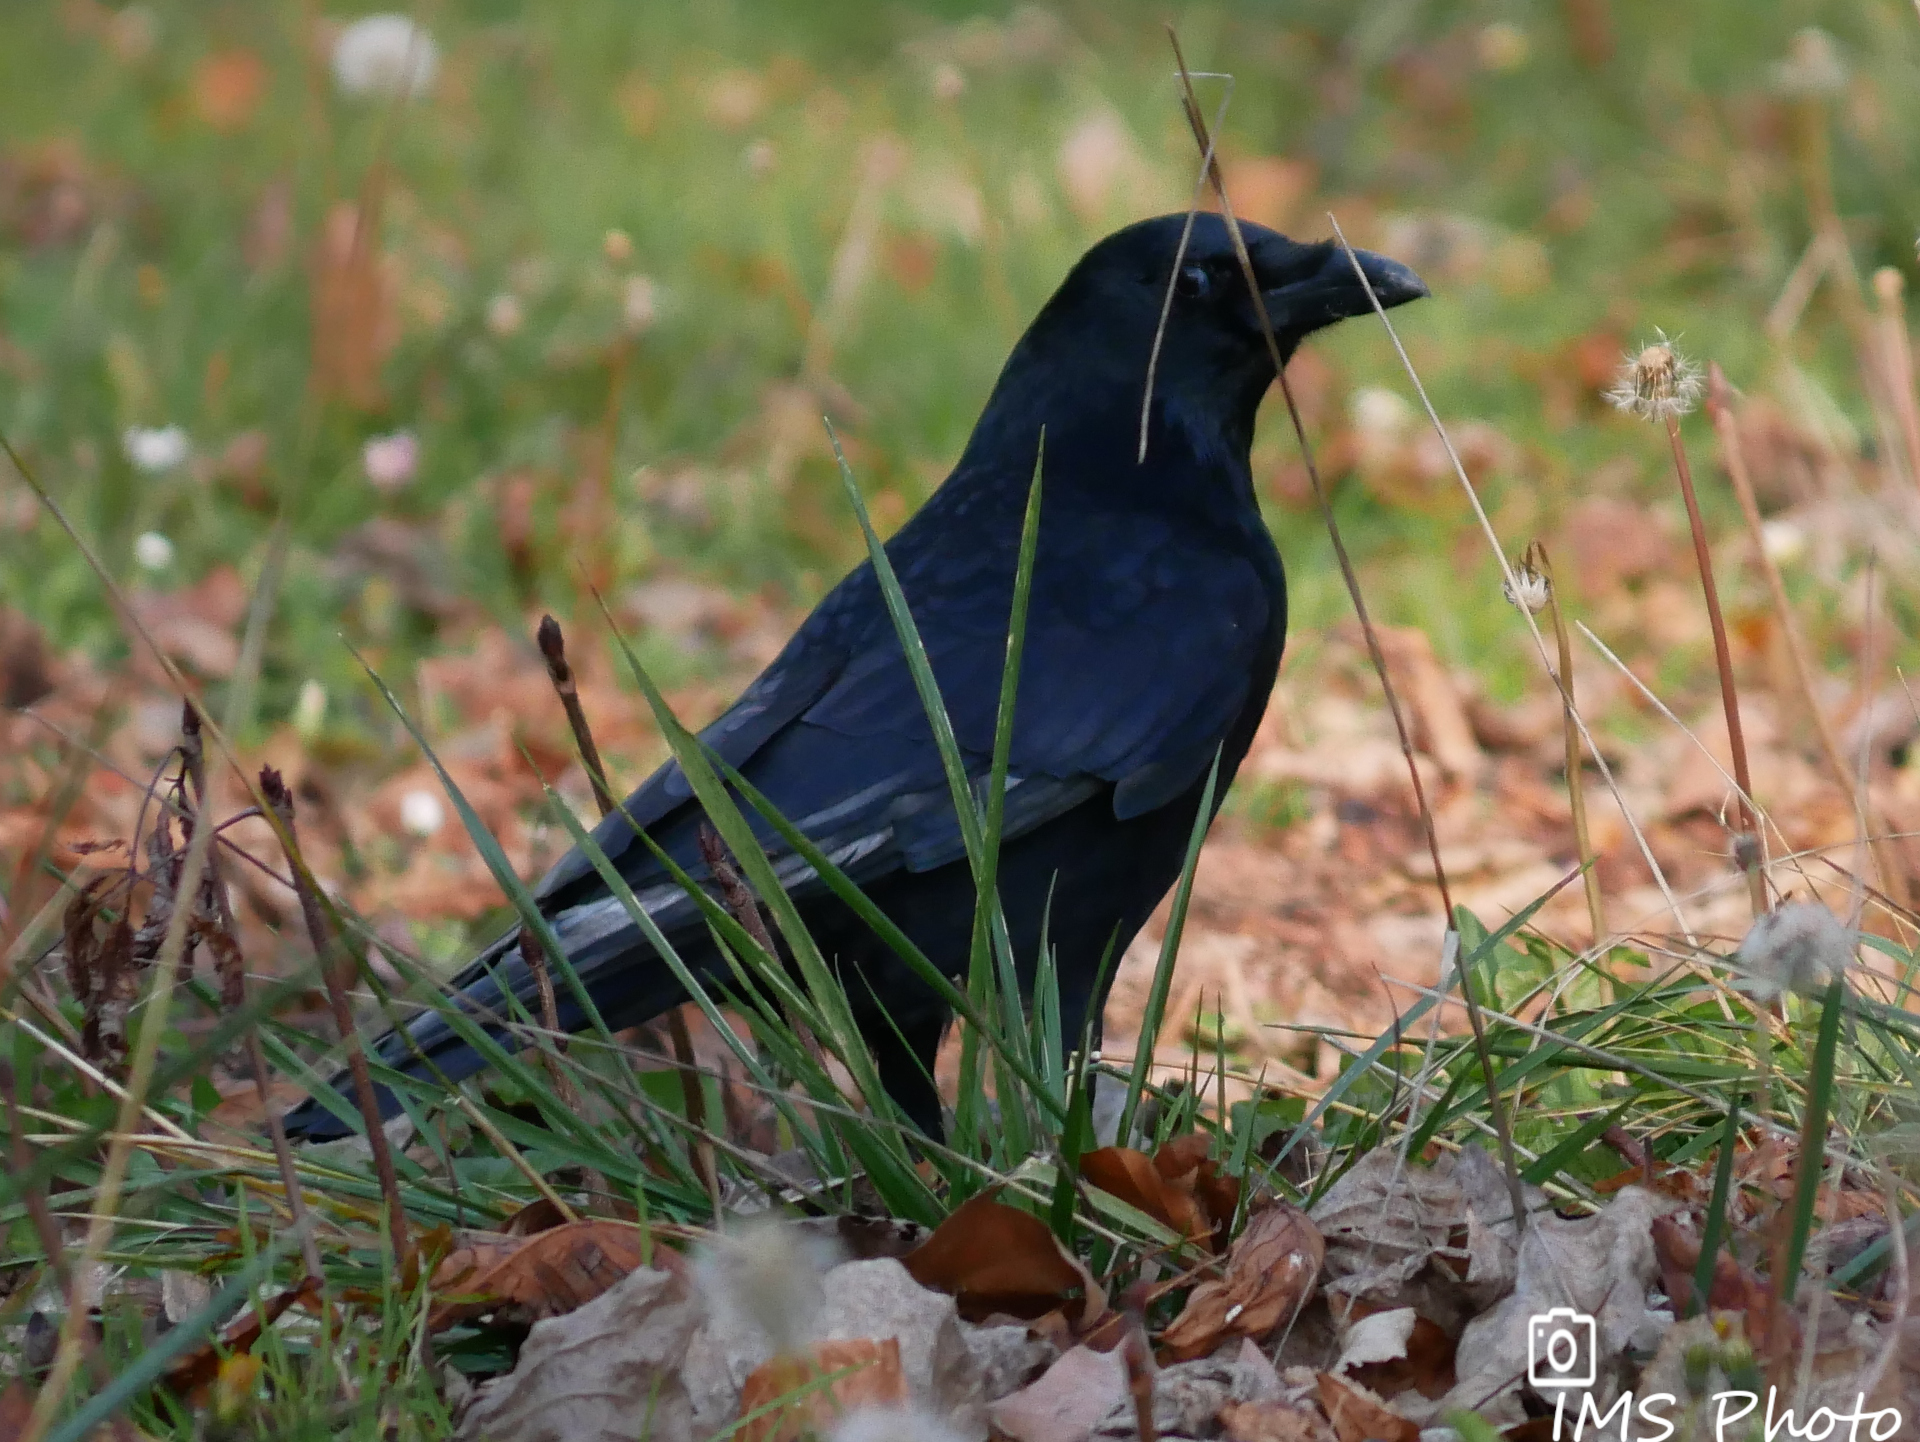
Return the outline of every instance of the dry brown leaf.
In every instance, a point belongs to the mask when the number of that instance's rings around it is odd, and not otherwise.
[[[1453,1364],[1456,1342],[1435,1322],[1410,1307],[1371,1313],[1351,1323],[1342,1339],[1342,1352],[1334,1370],[1385,1397],[1393,1397],[1412,1389],[1433,1400],[1445,1394],[1455,1383]]]
[[[1707,1300],[1708,1312],[1738,1311],[1743,1317],[1747,1337],[1768,1338],[1774,1309],[1770,1287],[1723,1246],[1717,1254]],[[1672,1217],[1658,1217],[1652,1223],[1651,1234],[1664,1288],[1677,1314],[1691,1304],[1702,1244],[1699,1237],[1685,1229]],[[1797,1353],[1799,1334],[1798,1319],[1790,1313],[1787,1321],[1793,1337],[1792,1346]]]
[[[1321,1412],[1308,1407],[1298,1407],[1282,1402],[1230,1402],[1220,1409],[1219,1417],[1227,1442],[1335,1442],[1335,1432]]]
[[[1319,1400],[1327,1413],[1339,1442],[1417,1442],[1421,1431],[1416,1424],[1396,1414],[1378,1397],[1365,1387],[1329,1372],[1321,1372],[1318,1377]]]
[[[848,1339],[815,1343],[804,1357],[778,1356],[754,1370],[741,1386],[740,1413],[744,1417],[790,1396],[791,1400],[742,1426],[737,1435],[745,1442],[790,1442],[825,1430],[839,1413],[862,1407],[894,1407],[908,1402],[908,1386],[902,1369],[898,1339]],[[808,1386],[839,1371],[847,1373],[824,1386]]]
[[[321,1278],[308,1276],[294,1287],[281,1292],[241,1322],[229,1328],[217,1339],[210,1338],[183,1355],[170,1366],[162,1384],[176,1395],[198,1401],[219,1376],[222,1361],[230,1356],[247,1353],[258,1341],[266,1326],[270,1326],[289,1309],[319,1295]]]
[[[1075,1289],[1085,1290],[1092,1279],[1066,1255],[1048,1226],[1035,1215],[998,1202],[991,1191],[970,1199],[943,1221],[930,1237],[902,1260],[910,1274],[922,1285],[954,1296],[963,1317],[973,1321],[999,1312],[1018,1318],[1037,1318],[1063,1305]]]
[[[1326,1247],[1318,1229],[1306,1214],[1286,1203],[1275,1203],[1254,1214],[1229,1252],[1222,1277],[1202,1282],[1190,1295],[1181,1313],[1160,1337],[1162,1348],[1171,1360],[1178,1361],[1205,1355],[1229,1334],[1258,1339],[1291,1319],[1315,1292]]]
[[[440,1299],[429,1318],[429,1329],[440,1330],[457,1322],[508,1308],[520,1319],[537,1320],[567,1313],[597,1298],[642,1265],[644,1236],[638,1225],[592,1217],[525,1236],[490,1233],[471,1234],[436,1267],[431,1290]],[[679,1266],[679,1256],[655,1245],[653,1263],[671,1270]]]
[[[1081,1345],[1066,1352],[1038,1380],[993,1404],[989,1410],[995,1432],[1015,1442],[1083,1442],[1102,1418],[1127,1396],[1127,1367],[1119,1352],[1102,1353]]]
[[[1081,1174],[1089,1184],[1112,1195],[1163,1224],[1174,1233],[1190,1241],[1200,1241],[1211,1235],[1212,1219],[1204,1216],[1192,1193],[1171,1182],[1156,1166],[1156,1160],[1132,1148],[1113,1146],[1086,1153],[1081,1157]]]
[[[481,1385],[461,1417],[456,1437],[464,1442],[624,1442],[644,1433],[653,1442],[693,1442],[695,1434],[690,1403],[680,1376],[702,1309],[675,1273],[642,1268],[579,1310],[534,1324],[513,1372]]]

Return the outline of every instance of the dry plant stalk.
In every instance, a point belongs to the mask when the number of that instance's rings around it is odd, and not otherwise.
[[[1209,132],[1193,91],[1192,80],[1174,28],[1168,23],[1167,30],[1181,81],[1183,107],[1234,247],[1289,414],[1313,492],[1369,650],[1406,761],[1450,932],[1456,926],[1452,897],[1437,838],[1437,829],[1418,768],[1409,727],[1390,679],[1379,640],[1319,473],[1244,237],[1230,203]],[[1527,1215],[1507,1109],[1495,1083],[1491,1054],[1470,968],[1461,964],[1460,983],[1505,1170],[1517,1233],[1525,1231]],[[1371,297],[1373,288],[1360,276]]]
[[[545,614],[535,636],[551,680],[560,699],[602,818],[613,812],[617,805],[605,780],[603,763],[579,698],[576,680],[566,655],[563,631],[553,616]],[[689,1120],[701,1131],[705,1126],[704,1099],[683,1009],[674,1006],[666,1015],[667,1026]],[[555,1037],[558,1048],[564,1050],[554,993],[544,954],[533,934],[523,930],[521,945],[540,992],[544,1026]],[[715,1179],[710,1154],[695,1160],[711,1192]],[[561,1081],[559,1062],[550,1056],[547,1064],[558,1085]],[[572,1099],[572,1088],[568,1082],[561,1092],[563,1099]]]
[[[1904,305],[1905,280],[1898,268],[1884,266],[1873,274],[1873,288],[1881,310],[1876,325],[1878,336],[1877,357],[1882,368],[1883,381],[1904,443],[1909,473],[1916,485],[1920,485],[1920,405],[1916,404],[1914,364]]]
[[[1543,582],[1543,604],[1547,609],[1556,640],[1559,668],[1552,673],[1562,699],[1565,764],[1572,824],[1579,856],[1594,948],[1602,947],[1609,935],[1587,816],[1583,769],[1583,749],[1577,715],[1570,639],[1559,603],[1552,566],[1544,543],[1535,539],[1523,558],[1519,579],[1524,588],[1531,571]],[[1532,598],[1524,595],[1512,599],[1533,611]]]
[[[1765,542],[1764,525],[1742,447],[1739,419],[1731,404],[1732,390],[1717,363],[1709,365],[1707,409],[1718,439],[1722,459],[1752,539],[1755,560],[1767,588],[1776,619],[1787,648],[1803,704],[1813,723],[1824,763],[1835,786],[1864,810],[1875,865],[1887,894],[1899,906],[1906,907],[1909,895],[1904,874],[1888,848],[1879,819],[1873,816],[1870,795],[1857,791],[1852,770],[1842,755],[1839,741],[1817,697],[1814,669],[1778,567]]]
[[[282,1117],[270,1098],[270,1072],[256,1026],[247,1027],[242,1050],[265,1117],[293,1228],[300,1239],[302,1258],[308,1276],[319,1282],[323,1276],[317,1242],[308,1220],[304,1200]],[[242,1009],[246,1003],[245,973],[237,941],[237,929],[224,884],[219,879],[217,848],[209,852],[202,892],[216,912],[206,940],[215,953],[222,984],[222,1004],[231,1009]],[[194,805],[203,817],[208,800],[202,720],[194,700],[184,702],[182,733],[183,776],[192,786],[181,790],[182,826],[190,839],[196,820]]]
[[[1764,845],[1754,804],[1749,765],[1724,618],[1719,598],[1710,549],[1678,421],[1697,404],[1703,386],[1697,367],[1677,353],[1662,333],[1629,359],[1607,398],[1621,411],[1664,424],[1684,505],[1708,615],[1736,789],[1739,828],[1732,841],[1733,859],[1746,875],[1752,914],[1757,919],[1768,910],[1766,881],[1762,868]]]
[[[386,1210],[398,1274],[410,1275],[415,1257],[388,1141],[379,1112],[376,1094],[361,1038],[355,1028],[340,969],[331,964],[333,947],[329,940],[323,910],[298,852],[293,798],[278,770],[264,766],[259,773],[259,790],[276,819],[302,914],[336,1026],[339,1030]]]

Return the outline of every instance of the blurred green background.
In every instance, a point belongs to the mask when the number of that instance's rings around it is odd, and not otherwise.
[[[895,525],[945,474],[1012,340],[1079,252],[1118,223],[1187,203],[1194,167],[1163,22],[1175,23],[1192,66],[1236,77],[1222,143],[1243,211],[1318,236],[1331,209],[1353,237],[1421,267],[1436,296],[1399,320],[1441,414],[1466,424],[1504,536],[1555,538],[1578,497],[1601,492],[1673,510],[1661,437],[1607,410],[1599,395],[1623,349],[1660,327],[1857,458],[1877,445],[1840,285],[1824,285],[1770,334],[1765,323],[1814,234],[1828,181],[1860,277],[1886,264],[1913,271],[1920,18],[1904,3],[1317,0],[1242,6],[1006,6],[444,0],[411,12],[433,50],[414,99],[335,71],[342,28],[365,12],[313,0],[107,5],[91,0],[17,0],[0,43],[0,424],[116,570],[147,593],[188,595],[223,563],[255,582],[280,523],[287,543],[256,704],[259,726],[285,721],[308,677],[371,708],[340,633],[390,666],[543,607],[584,618],[586,580],[616,596],[665,576],[756,595],[779,612],[809,604],[859,552],[817,417],[833,415],[882,523]],[[1427,626],[1443,656],[1499,679],[1521,664],[1492,565],[1457,492],[1385,391],[1409,392],[1383,333],[1358,322],[1316,343],[1299,383],[1371,593],[1385,618]],[[66,649],[111,662],[125,647],[98,582],[12,476],[0,480],[0,592]],[[1347,611],[1281,415],[1269,408],[1256,461],[1293,581],[1302,644]],[[654,661],[685,678],[710,666],[697,647],[650,642]],[[1705,465],[1707,426],[1687,424]]]

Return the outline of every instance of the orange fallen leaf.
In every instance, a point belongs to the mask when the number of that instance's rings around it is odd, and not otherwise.
[[[898,1338],[833,1340],[814,1344],[804,1357],[778,1356],[752,1371],[742,1385],[740,1409],[743,1417],[751,1417],[758,1409],[781,1403],[739,1428],[741,1442],[789,1442],[824,1431],[839,1413],[856,1408],[898,1406],[908,1401],[908,1390],[901,1363]],[[818,1379],[845,1372],[822,1386]]]
[[[1314,1293],[1325,1256],[1325,1242],[1316,1226],[1303,1212],[1285,1203],[1275,1203],[1256,1213],[1230,1249],[1222,1277],[1205,1281],[1195,1288],[1179,1316],[1161,1335],[1162,1348],[1173,1361],[1188,1360],[1210,1352],[1228,1334],[1259,1338],[1293,1317]]]
[[[429,1328],[436,1331],[457,1322],[508,1308],[524,1319],[537,1320],[569,1312],[596,1298],[643,1264],[643,1229],[629,1223],[595,1218],[568,1223],[522,1237],[496,1233],[471,1234],[442,1260],[433,1275],[432,1289],[439,1301],[429,1318]],[[653,1252],[654,1265],[670,1265],[678,1256],[656,1245]]]
[[[1088,1288],[1091,1279],[1067,1257],[1048,1226],[1036,1216],[996,1201],[992,1191],[970,1199],[947,1218],[925,1241],[902,1260],[909,1273],[922,1285],[954,1296],[963,1316],[972,1321],[999,1311],[1018,1318],[1038,1317],[1063,1305],[1074,1290]]]
[[[1326,1419],[1312,1407],[1298,1407],[1279,1402],[1229,1402],[1219,1410],[1218,1418],[1223,1426],[1226,1442],[1335,1442],[1335,1434]]]
[[[1416,1424],[1392,1411],[1382,1400],[1363,1387],[1328,1372],[1318,1374],[1319,1399],[1330,1420],[1338,1442],[1417,1442],[1421,1431]]]

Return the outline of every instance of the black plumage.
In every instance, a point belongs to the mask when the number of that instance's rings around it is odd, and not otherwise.
[[[999,886],[1013,945],[1029,985],[1043,923],[1057,959],[1063,1030],[1073,1038],[1105,999],[1094,993],[1103,957],[1123,950],[1176,879],[1215,755],[1223,796],[1262,716],[1279,664],[1287,625],[1283,565],[1257,505],[1248,458],[1257,409],[1275,374],[1226,225],[1201,214],[1174,274],[1184,215],[1139,222],[1099,242],[1074,268],[1015,347],[953,474],[886,545],[973,776],[988,774],[1022,521],[1044,430],[1044,496],[1014,721]],[[933,961],[958,979],[968,965],[974,888],[942,764],[871,565],[862,563],[825,597],[770,666],[701,738],[840,864]],[[764,824],[761,838],[824,955],[838,966],[888,1092],[920,1126],[937,1131],[940,1102],[929,1077],[947,1010]],[[609,1026],[636,1025],[685,1000],[680,986],[577,850],[555,865],[535,895]],[[628,816],[691,874],[707,878],[698,840],[704,817],[676,764],[651,776],[594,834],[684,960],[719,986],[727,975],[697,909],[634,835]],[[1312,331],[1371,308],[1343,250],[1242,227],[1284,359]],[[423,1076],[422,1053],[453,1080],[472,1074],[482,1062],[431,1010],[375,1045],[385,1064]],[[454,988],[484,1016],[506,1014],[496,976],[538,1014],[515,929],[457,977]],[[1358,257],[1385,306],[1427,294],[1408,268],[1362,251]],[[346,1126],[310,1099],[288,1116],[289,1131],[318,1139],[343,1134]],[[1151,355],[1170,283],[1173,292],[1154,375],[1144,459],[1138,436]],[[578,1030],[586,1020],[562,986],[561,1023]]]

